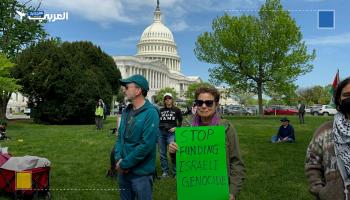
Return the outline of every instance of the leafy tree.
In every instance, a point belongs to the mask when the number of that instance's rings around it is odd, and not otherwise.
[[[297,87],[298,86],[293,85],[289,85],[291,86],[287,89],[286,89],[284,94],[281,94],[277,89],[271,90],[270,89],[269,96],[271,97],[270,104],[271,105],[275,104],[286,105],[297,105],[299,99],[295,91]]]
[[[116,95],[114,95],[114,99],[118,102],[120,103],[124,101],[125,97],[124,93],[123,92],[122,88],[119,88],[119,89]]]
[[[32,20],[25,16],[22,17],[18,15],[18,11],[25,14],[31,11],[35,11],[40,7],[40,3],[36,8],[31,6],[27,6],[28,3],[32,1],[29,0],[24,4],[16,0],[2,0],[0,3],[0,48],[1,52],[5,53],[9,57],[14,58],[16,55],[18,53],[29,45],[34,43],[41,39],[45,38],[47,35],[45,31],[43,26],[43,22],[39,22],[38,20]]]
[[[2,53],[13,62],[16,54],[29,45],[34,43],[43,38],[47,36],[43,27],[43,23],[36,20],[29,20],[26,16],[22,18],[16,13],[19,11],[25,13],[36,10],[40,7],[40,3],[37,8],[35,8],[22,3],[16,0],[0,0],[0,52]],[[0,85],[0,93],[1,91],[0,100],[0,119],[6,115],[6,109],[7,105],[12,93],[19,89],[15,85],[14,79],[13,78],[10,85]],[[8,74],[5,76],[8,78],[12,77]],[[2,90],[1,88],[6,88],[6,90]],[[29,0],[27,3],[31,2]]]
[[[238,102],[239,104],[244,105],[250,105],[247,103],[255,101],[254,100],[254,96],[255,94],[247,92],[242,92],[241,90],[231,87],[232,88],[225,89],[226,97],[231,97],[235,98]]]
[[[193,83],[189,85],[187,90],[184,95],[185,96],[187,100],[187,104],[188,106],[192,106],[193,103],[195,99],[195,90],[200,87],[205,86],[215,87],[212,84],[204,82],[201,83]]]
[[[247,100],[247,104],[245,105],[258,105],[258,99],[254,98],[250,99]],[[269,102],[267,99],[263,99],[263,105],[266,105],[264,106],[268,105],[268,101]]]
[[[6,108],[12,92],[17,92],[20,88],[21,87],[17,84],[17,80],[13,78],[11,78],[10,73],[11,68],[15,65],[14,64],[10,62],[10,60],[2,53],[0,53],[0,93],[1,91],[0,100],[1,107],[0,116],[0,120],[2,120],[6,118]]]
[[[160,102],[162,105],[163,101],[163,97],[165,93],[171,93],[173,96],[173,100],[176,100],[177,98],[177,94],[175,89],[174,88],[166,87],[161,89],[157,92],[155,101],[159,104]]]
[[[305,88],[304,88],[297,90],[297,93],[300,99],[302,99],[306,103],[310,105],[315,104],[329,104],[331,99],[331,95],[329,91],[330,91],[331,85],[328,85],[324,87],[320,86],[316,86]]]
[[[117,68],[113,59],[102,51],[99,47],[94,46],[91,42],[75,42],[71,43],[67,42],[61,43],[56,40],[47,40],[32,46],[22,52],[18,57],[14,75],[20,80],[19,82],[23,87],[21,91],[29,97],[29,104],[33,109],[33,117],[36,122],[41,122],[55,124],[76,124],[93,122],[96,102],[99,98],[103,99],[106,105],[109,105],[112,100],[112,96],[118,92],[118,80],[121,76]]]
[[[239,101],[239,104],[244,105],[248,105],[248,102],[251,102],[254,96],[254,94],[248,93],[239,93],[241,94],[237,94],[236,96]]]
[[[282,99],[273,97],[274,98],[272,98],[268,101],[268,105],[284,105],[285,104],[283,100]]]
[[[295,88],[294,82],[298,76],[311,71],[313,67],[309,62],[315,58],[315,52],[308,54],[306,45],[302,40],[302,36],[300,29],[290,15],[288,11],[283,10],[282,6],[279,0],[267,0],[260,10],[258,16],[243,15],[238,17],[226,14],[213,20],[212,28],[212,32],[205,32],[199,36],[196,42],[195,53],[199,60],[211,63],[218,65],[210,70],[210,77],[216,84],[225,83],[233,87],[238,88],[244,92],[251,92],[258,95],[259,107],[259,113],[262,114],[262,98],[264,93],[268,95],[278,92],[280,95],[288,93]]]

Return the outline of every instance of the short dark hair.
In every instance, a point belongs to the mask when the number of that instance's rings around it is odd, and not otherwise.
[[[141,88],[142,92],[142,94],[145,98],[147,95],[148,91]]]
[[[100,102],[101,104],[102,109],[104,107],[102,102],[99,100],[98,100],[96,104],[96,109],[99,105]]]
[[[195,92],[195,99],[198,99],[198,96],[203,93],[208,93],[213,95],[214,96],[214,100],[215,102],[219,102],[220,98],[220,94],[218,90],[214,87],[210,86],[204,86],[197,88]]]
[[[350,77],[349,77],[345,79],[339,83],[334,94],[334,98],[333,98],[335,106],[336,104],[336,108],[339,112],[340,110],[340,103],[341,95],[343,88],[349,84],[350,84]]]
[[[148,90],[146,90],[139,86],[138,84],[134,83],[136,88],[137,88],[141,89],[141,93],[143,97],[146,97],[148,93]]]

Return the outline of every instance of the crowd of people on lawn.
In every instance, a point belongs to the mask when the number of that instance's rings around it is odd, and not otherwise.
[[[163,101],[164,107],[159,109],[152,105],[146,98],[149,88],[147,80],[142,75],[134,75],[128,78],[120,80],[125,96],[130,103],[122,112],[117,129],[117,140],[111,154],[112,166],[117,172],[121,199],[152,199],[153,178],[155,173],[156,165],[156,150],[158,145],[162,173],[160,177],[165,178],[171,177],[176,178],[176,152],[178,149],[175,138],[176,127],[185,126],[225,126],[226,155],[229,192],[228,199],[235,199],[242,186],[243,181],[245,178],[245,167],[240,154],[237,135],[236,131],[232,123],[220,117],[219,108],[220,93],[213,87],[199,87],[195,92],[195,105],[191,110],[193,114],[185,119],[180,109],[176,107],[174,103],[173,94],[167,92],[163,96]],[[168,151],[170,155],[171,167],[169,167],[168,156]],[[108,175],[113,174],[110,169]]]
[[[243,184],[246,174],[245,166],[240,153],[237,132],[232,122],[224,119],[220,116],[219,107],[220,94],[216,88],[208,86],[196,88],[193,116],[183,117],[181,111],[174,104],[173,94],[165,93],[163,97],[164,108],[158,109],[149,102],[146,98],[149,89],[147,80],[142,75],[134,75],[128,78],[120,80],[125,96],[131,102],[121,113],[118,122],[118,131],[116,144],[111,154],[112,166],[117,172],[121,199],[152,199],[153,178],[155,173],[156,145],[158,144],[162,174],[161,178],[176,177],[176,154],[178,147],[175,137],[176,128],[183,126],[225,126],[225,133],[226,153],[229,194],[227,198],[231,200],[236,198]],[[317,199],[347,199],[350,180],[350,77],[341,82],[336,91],[334,102],[339,112],[334,116],[334,120],[321,125],[316,131],[308,147],[305,163],[305,173],[309,182],[310,191]],[[271,143],[292,143],[296,141],[294,128],[288,118],[283,117],[277,132],[271,139]],[[304,124],[305,105],[299,102],[298,107],[299,123]],[[168,161],[168,152],[171,163],[171,168]]]
[[[152,200],[153,183],[156,171],[156,160],[157,144],[159,149],[161,172],[160,178],[176,178],[176,155],[180,148],[176,141],[176,128],[181,127],[191,127],[224,126],[226,162],[228,188],[229,193],[227,199],[232,200],[236,199],[246,177],[246,169],[240,151],[237,132],[231,120],[227,120],[221,117],[219,101],[220,93],[215,87],[203,86],[196,89],[194,95],[195,99],[192,111],[192,115],[184,117],[181,111],[175,104],[172,93],[164,93],[163,98],[163,107],[159,109],[149,102],[146,97],[149,90],[148,81],[141,75],[135,75],[119,80],[126,98],[130,104],[120,104],[115,131],[117,138],[110,155],[111,163],[111,168],[108,172],[108,176],[118,177],[120,199],[125,200]],[[350,179],[350,77],[338,83],[334,98],[334,103],[338,111],[333,120],[323,124],[315,131],[306,153],[305,166],[305,172],[309,185],[309,189],[316,199],[327,200],[348,200]],[[288,118],[284,117],[280,119],[280,125],[276,134],[271,137],[271,143],[296,143],[295,130]],[[102,129],[106,111],[106,107],[102,99],[98,99],[95,112],[96,129]],[[304,124],[305,105],[299,102],[299,123]],[[0,127],[0,137],[6,137],[6,124],[2,123]],[[171,163],[171,168],[168,160],[168,152]]]

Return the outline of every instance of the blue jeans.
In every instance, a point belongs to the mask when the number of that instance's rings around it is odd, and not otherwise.
[[[123,200],[152,200],[153,177],[153,175],[147,175],[143,176],[135,175],[130,173],[128,174],[119,174],[118,178],[119,182],[120,194],[120,199]]]
[[[282,140],[282,138],[279,138],[275,135],[271,137],[271,141],[272,143],[276,143],[280,140]],[[286,139],[288,140],[282,141],[284,142],[291,143],[296,142],[291,138]]]
[[[160,134],[158,138],[158,142],[160,154],[160,158],[161,166],[163,173],[165,173],[169,174],[168,160],[167,157],[167,145],[175,141],[175,133],[170,132],[166,130],[161,129]],[[176,174],[176,158],[175,154],[170,154],[170,156],[172,164],[172,170],[174,177]]]

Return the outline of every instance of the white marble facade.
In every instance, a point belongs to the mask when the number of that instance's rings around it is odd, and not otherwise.
[[[27,101],[28,101],[27,97],[24,96],[20,93],[12,93],[11,97],[7,105],[6,114],[11,114],[23,112],[27,106]]]
[[[186,76],[181,73],[181,59],[177,52],[177,47],[172,32],[162,23],[159,2],[157,2],[157,6],[154,15],[154,20],[152,24],[145,29],[141,36],[140,40],[137,45],[137,54],[134,56],[113,56],[115,62],[120,71],[123,79],[135,74],[140,74],[146,77],[149,83],[150,90],[148,94],[148,99],[153,102],[157,91],[166,87],[171,87],[176,90],[180,98],[184,99],[183,94],[187,89],[189,84],[197,82],[201,82],[201,78],[194,76]]]

